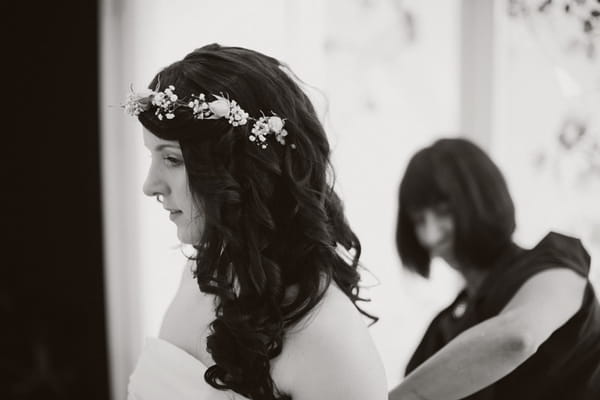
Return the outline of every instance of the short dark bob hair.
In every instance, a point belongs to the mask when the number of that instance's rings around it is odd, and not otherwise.
[[[396,238],[397,249],[403,264],[407,268],[425,277],[429,276],[431,259],[429,253],[418,242],[411,214],[420,210],[442,203],[448,203],[454,222],[454,251],[458,262],[471,268],[485,269],[490,267],[493,261],[512,241],[512,237],[515,227],[515,216],[514,205],[508,190],[506,182],[500,170],[485,152],[472,142],[461,138],[444,138],[417,152],[410,160],[400,185]]]

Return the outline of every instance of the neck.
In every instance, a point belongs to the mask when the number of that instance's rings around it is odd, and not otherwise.
[[[469,298],[473,297],[481,285],[481,284],[488,275],[492,268],[484,269],[476,268],[472,265],[459,262],[455,257],[450,258],[444,258],[447,264],[460,273],[465,280],[466,284],[466,291]],[[510,259],[519,254],[522,249],[512,242],[507,244],[502,251],[498,253],[492,266],[494,269],[496,265],[501,265],[509,261]]]
[[[468,297],[473,297],[479,288],[481,284],[487,275],[487,271],[470,268],[464,268],[459,270],[466,282],[466,289]]]
[[[465,279],[467,295],[472,298],[476,292],[487,275],[488,271],[475,268],[471,266],[467,266],[460,263],[456,260],[445,260],[452,268],[459,272],[464,279]]]

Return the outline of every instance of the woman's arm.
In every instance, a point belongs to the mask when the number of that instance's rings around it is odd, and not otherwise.
[[[487,387],[508,374],[535,353],[540,345],[547,340],[550,335],[570,319],[581,306],[586,280],[571,270],[563,268],[555,268],[538,273],[526,281],[498,316],[489,319],[463,332],[406,377],[389,395],[390,400],[424,399],[431,400],[442,399],[447,400],[460,399]]]

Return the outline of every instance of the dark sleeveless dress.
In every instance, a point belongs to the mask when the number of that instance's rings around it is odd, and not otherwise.
[[[516,400],[520,399],[535,400],[600,400],[600,305],[589,280],[585,289],[582,306],[574,316],[555,332],[541,345],[536,353],[511,373],[493,384],[466,398],[470,400]],[[539,272],[559,266],[571,269],[587,279],[590,265],[590,257],[578,239],[551,232],[531,250],[522,249],[515,245],[511,246],[495,264],[473,298],[468,300],[465,290],[461,292],[450,306],[440,312],[433,320],[407,366],[407,375],[461,332],[499,313],[527,279]]]

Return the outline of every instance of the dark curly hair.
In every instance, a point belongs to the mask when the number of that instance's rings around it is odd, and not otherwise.
[[[359,307],[359,281],[358,262],[361,250],[360,242],[345,220],[341,201],[334,191],[328,139],[311,103],[295,81],[290,70],[276,59],[249,49],[211,44],[198,49],[159,72],[148,87],[161,90],[173,84],[180,99],[199,93],[225,95],[233,99],[253,118],[275,113],[286,121],[287,145],[282,145],[273,140],[264,150],[247,139],[253,122],[235,128],[225,120],[194,120],[189,111],[181,111],[174,119],[161,121],[149,110],[139,115],[139,119],[148,130],[162,139],[180,141],[190,189],[206,215],[206,225],[200,243],[196,243],[196,277],[200,290],[217,296],[216,319],[211,323],[212,332],[207,341],[207,348],[216,363],[206,371],[204,378],[213,387],[232,390],[254,400],[291,398],[277,389],[270,374],[270,360],[281,354],[286,330],[306,316],[319,303],[332,280],[350,298],[361,313],[373,320],[378,320]]]

